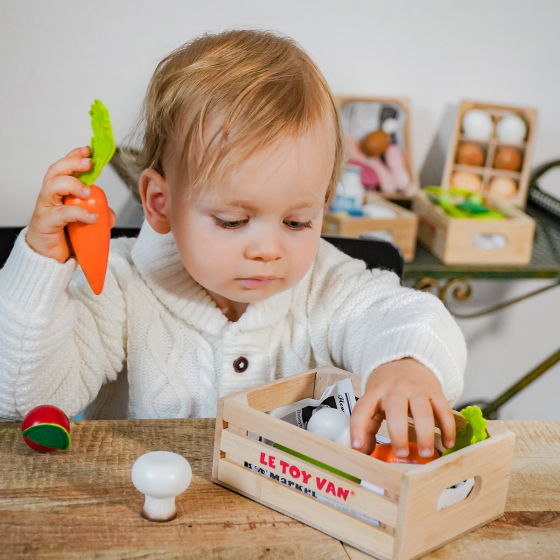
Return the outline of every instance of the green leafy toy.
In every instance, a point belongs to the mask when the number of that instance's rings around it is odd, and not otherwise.
[[[482,196],[469,190],[455,187],[445,188],[438,186],[427,186],[424,189],[431,201],[442,208],[445,213],[454,218],[471,218],[491,220],[496,219],[504,219],[505,215],[498,211],[490,208],[485,204]]]
[[[91,151],[92,166],[89,171],[79,174],[78,177],[86,186],[92,185],[100,174],[103,168],[111,159],[115,151],[115,144],[108,110],[100,100],[96,99],[92,104],[89,113],[91,117],[91,125],[93,133],[91,140]]]
[[[487,420],[483,417],[481,409],[476,406],[469,406],[462,409],[459,413],[465,418],[466,423],[465,427],[457,431],[455,446],[452,448],[444,450],[442,455],[446,455],[453,452],[488,438],[488,434],[486,429],[487,425]]]

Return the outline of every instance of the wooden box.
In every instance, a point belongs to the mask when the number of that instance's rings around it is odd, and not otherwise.
[[[324,234],[354,237],[368,237],[369,232],[374,232],[378,237],[391,242],[398,247],[405,261],[412,261],[415,255],[418,221],[416,214],[373,193],[369,192],[366,196],[365,202],[375,204],[389,209],[396,215],[393,217],[383,218],[361,217],[351,216],[346,213],[325,213],[322,230]]]
[[[532,153],[535,140],[536,126],[536,110],[531,108],[492,104],[473,101],[460,101],[451,143],[447,156],[441,183],[443,187],[463,187],[496,197],[506,199],[517,207],[524,208],[526,202]],[[483,112],[470,120],[467,114],[474,110]],[[488,124],[484,122],[483,116],[488,120]],[[521,125],[525,127],[524,133]]]
[[[324,367],[221,398],[218,405],[213,466],[213,481],[318,529],[366,553],[382,559],[405,560],[418,557],[467,532],[500,517],[504,511],[515,438],[513,433],[490,425],[488,439],[411,470],[409,465],[385,463],[354,450],[345,448],[324,438],[266,414],[269,410],[310,397],[318,398],[326,387],[340,379],[350,377],[358,396],[360,383],[359,376],[331,367]],[[440,495],[449,487],[472,476],[475,480],[473,489],[467,498],[444,509],[437,508]],[[359,481],[367,481],[379,487],[379,493],[364,487]],[[456,413],[456,428],[464,427],[463,417]],[[410,441],[416,439],[411,419],[409,430]],[[441,438],[436,427],[436,444],[441,450]],[[278,447],[289,448],[288,454]]]
[[[426,194],[422,192],[414,198],[413,207],[419,218],[418,238],[431,252],[446,264],[457,265],[525,265],[530,262],[535,228],[534,220],[519,209],[500,199],[487,198],[485,203],[506,215],[506,219],[491,220],[487,219],[455,218],[449,216],[438,206],[430,201]],[[495,246],[491,240],[497,236],[499,243]]]
[[[409,100],[404,97],[371,97],[337,96],[335,100],[339,111],[344,144],[345,162],[360,160],[367,165],[370,158],[376,158],[372,165],[381,166],[381,170],[389,171],[388,182],[394,186],[387,189],[383,180],[375,190],[383,197],[393,199],[409,199],[419,190],[419,179],[418,174],[414,167],[411,132],[411,112]],[[376,156],[369,156],[361,149],[360,144],[369,133],[387,128],[387,119],[392,119],[396,121],[395,130],[388,133],[389,143],[398,147],[403,156],[405,173],[408,174],[408,181],[395,180],[395,175],[386,162],[386,152]],[[396,179],[400,179],[397,172]]]

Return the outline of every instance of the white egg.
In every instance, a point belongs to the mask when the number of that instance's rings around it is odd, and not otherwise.
[[[328,407],[317,409],[309,420],[307,426],[307,430],[319,435],[346,447],[351,447],[350,440],[350,416],[336,409]]]
[[[492,133],[492,120],[489,114],[483,110],[473,109],[465,113],[462,123],[465,136],[469,138],[483,141],[489,139]]]
[[[385,133],[390,134],[397,132],[399,128],[399,124],[397,120],[392,118],[389,118],[384,121],[382,125],[382,129]]]
[[[498,123],[496,129],[497,135],[500,140],[505,143],[520,143],[524,141],[526,135],[527,129],[526,125],[523,119],[517,115],[510,113],[502,118]]]

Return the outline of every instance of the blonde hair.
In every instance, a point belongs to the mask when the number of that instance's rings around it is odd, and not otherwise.
[[[189,187],[200,188],[222,173],[232,164],[266,146],[284,134],[299,135],[323,118],[332,125],[334,139],[334,164],[326,195],[327,201],[334,190],[342,161],[342,146],[339,119],[333,98],[325,79],[311,59],[293,40],[268,32],[249,30],[233,30],[217,34],[206,34],[174,50],[159,63],[151,80],[145,100],[145,128],[142,145],[137,161],[140,169],[152,168],[163,175],[165,159],[172,153],[180,158],[181,171]],[[209,128],[217,122],[220,126],[212,137],[208,138]]]

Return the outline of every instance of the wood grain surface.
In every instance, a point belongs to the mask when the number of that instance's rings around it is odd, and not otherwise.
[[[214,429],[214,419],[181,420],[85,421],[72,423],[70,451],[41,455],[28,448],[22,440],[19,423],[0,423],[0,558],[12,559],[27,558],[157,558],[200,558],[249,559],[266,558],[359,559],[367,556],[314,529],[210,482]],[[491,559],[560,558],[560,422],[516,422],[505,423],[518,437],[505,516],[427,555],[427,559]],[[177,498],[178,517],[167,523],[149,522],[140,515],[144,497],[130,483],[130,469],[137,456],[152,450],[168,450],[183,454],[193,467],[193,480],[188,490]]]

